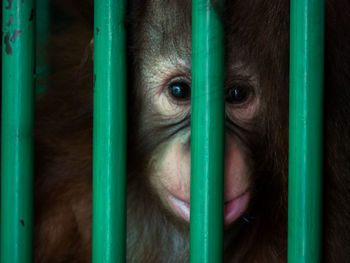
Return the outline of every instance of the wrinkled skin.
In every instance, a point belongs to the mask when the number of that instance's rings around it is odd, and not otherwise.
[[[226,114],[225,190],[225,233],[224,252],[225,262],[286,262],[287,218],[288,126],[289,1],[246,0],[242,1],[228,1],[223,13],[226,32],[225,110]],[[187,1],[147,0],[130,2],[126,24],[128,29],[129,87],[129,118],[127,254],[129,262],[187,262],[189,249],[190,162],[191,70],[191,3]],[[35,262],[91,262],[91,214],[92,82],[92,24],[79,22],[64,33],[53,38],[50,51],[53,71],[50,89],[38,103],[36,133],[37,142]],[[350,176],[350,149],[350,103],[350,4],[344,0],[328,0],[326,7],[325,106],[324,197],[323,262],[330,263],[346,262],[350,255],[346,247],[350,246]]]

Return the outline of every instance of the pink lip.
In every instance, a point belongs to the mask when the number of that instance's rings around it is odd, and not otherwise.
[[[224,209],[224,221],[226,225],[227,225],[233,222],[239,218],[246,209],[248,205],[249,199],[249,192],[245,192],[233,199],[227,202],[225,202]],[[171,206],[178,215],[182,217],[185,221],[189,222],[190,220],[190,203],[182,200],[170,194],[168,197],[170,202],[169,202]]]

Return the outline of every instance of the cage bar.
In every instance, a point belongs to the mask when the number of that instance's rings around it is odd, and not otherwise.
[[[92,257],[94,263],[100,263],[104,262],[115,263],[125,262],[126,251],[126,130],[126,53],[124,20],[126,8],[126,0],[95,0],[94,5],[94,104],[93,113],[94,117],[93,124],[93,242]]]
[[[2,12],[3,16],[2,27],[2,107],[1,134],[1,258],[1,262],[20,263],[32,263],[33,211],[33,137],[34,103],[34,27],[34,0],[17,1],[2,1]]]
[[[322,120],[324,57],[324,0],[291,0],[290,43],[290,125],[289,172],[289,192],[288,215],[288,263],[306,263],[321,262],[321,250],[322,240],[321,236],[322,180]]]
[[[191,128],[191,166],[190,247],[190,263],[197,263],[222,262],[223,256],[223,232],[224,212],[223,208],[224,164],[224,121],[225,117],[224,110],[224,36],[222,20],[222,8],[225,1],[216,1],[204,0],[193,0],[192,5],[192,88],[191,103],[192,107]]]

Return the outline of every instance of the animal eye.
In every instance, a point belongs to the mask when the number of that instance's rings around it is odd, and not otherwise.
[[[251,88],[247,86],[241,85],[236,85],[226,90],[226,94],[225,96],[226,102],[230,103],[231,104],[241,104],[248,100],[250,96],[251,92]]]
[[[190,98],[191,92],[190,86],[187,83],[183,82],[175,82],[170,84],[168,89],[171,96],[176,100],[186,100]]]

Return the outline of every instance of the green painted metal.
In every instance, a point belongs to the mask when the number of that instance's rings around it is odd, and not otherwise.
[[[321,231],[322,215],[321,211],[322,205],[322,195],[321,191],[322,185],[322,120],[324,56],[324,0],[292,0],[291,5],[291,18],[290,25],[291,29],[290,58],[290,125],[289,174],[288,232],[288,263],[321,263],[321,246],[322,242]]]
[[[224,212],[223,208],[224,164],[224,121],[225,117],[224,108],[224,35],[221,14],[221,9],[224,1],[215,1],[215,6],[211,0],[193,0],[192,5],[192,92],[191,99],[192,107],[191,130],[191,166],[190,247],[190,263],[197,263],[222,262],[223,256],[223,234]]]
[[[1,133],[1,247],[1,262],[16,263],[23,263],[32,262],[32,241],[33,211],[33,133],[34,105],[34,80],[33,76],[34,68],[34,0],[17,1],[2,1],[3,20],[2,29],[2,110]]]
[[[126,53],[124,20],[126,5],[126,0],[95,0],[94,13],[95,22],[94,27],[94,106],[93,137],[93,247],[92,251],[94,263],[100,263],[104,262],[115,263],[125,262],[126,258],[126,130]]]

